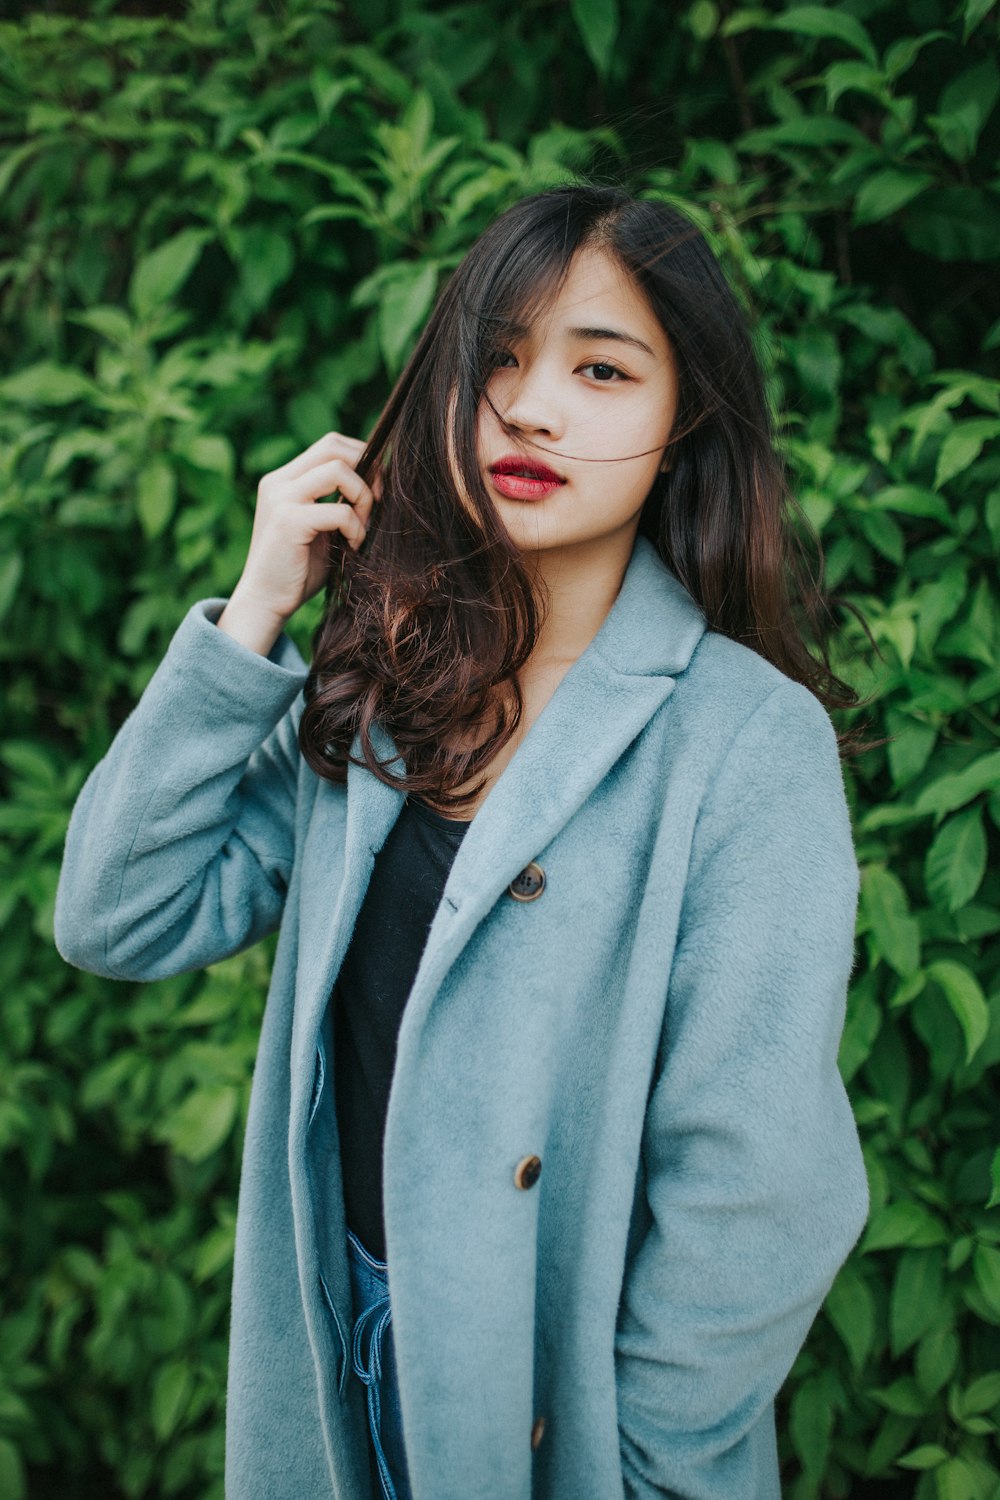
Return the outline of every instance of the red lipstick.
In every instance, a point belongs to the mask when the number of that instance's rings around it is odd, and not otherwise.
[[[515,500],[533,500],[542,498],[561,486],[566,482],[561,476],[544,464],[521,455],[511,454],[502,458],[490,466],[494,488],[500,493]]]

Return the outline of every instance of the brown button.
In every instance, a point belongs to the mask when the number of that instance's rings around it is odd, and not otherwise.
[[[529,1189],[536,1183],[540,1175],[542,1164],[540,1159],[534,1154],[521,1159],[515,1168],[514,1179],[516,1186],[520,1189]]]
[[[532,1449],[537,1449],[541,1442],[545,1426],[545,1417],[537,1417],[533,1424],[531,1432],[531,1445]]]
[[[508,894],[520,901],[529,901],[537,898],[543,892],[546,877],[543,868],[533,860],[511,881],[508,887]]]

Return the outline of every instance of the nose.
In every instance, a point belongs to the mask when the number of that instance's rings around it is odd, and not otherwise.
[[[554,439],[562,434],[565,422],[555,383],[542,367],[535,363],[530,369],[519,368],[508,371],[509,380],[496,403],[503,425],[518,432],[529,433]]]

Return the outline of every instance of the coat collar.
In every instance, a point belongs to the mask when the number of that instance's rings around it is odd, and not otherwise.
[[[403,1033],[417,1027],[447,971],[478,924],[515,876],[541,853],[592,792],[673,690],[676,675],[686,669],[707,625],[702,611],[647,539],[638,535],[619,593],[595,636],[564,676],[476,814],[458,850],[424,950],[405,1013]],[[381,782],[365,766],[348,763],[346,829],[340,826],[344,847],[343,883],[332,915],[329,906],[329,886],[319,870],[304,872],[304,901],[317,900],[316,912],[302,912],[312,931],[327,934],[310,967],[312,982],[296,1018],[297,1043],[304,1061],[313,1050],[332,979],[343,958],[372,867],[402,808],[405,794]],[[401,774],[406,768],[389,733],[375,723],[371,740],[377,757]],[[324,783],[317,798],[317,816],[332,805],[333,789]],[[311,847],[330,850],[321,830]],[[360,740],[356,737],[351,753],[360,757]],[[339,836],[331,820],[330,841]]]
[[[479,865],[498,838],[508,851],[501,868],[515,864],[503,887],[568,819],[673,689],[675,675],[686,668],[707,624],[697,603],[662,560],[650,540],[638,535],[617,597],[595,636],[565,675],[478,811],[457,855],[463,891],[467,891],[466,848]],[[404,794],[383,784],[366,767],[348,764],[348,854],[357,849],[375,854],[385,841],[405,800]],[[390,734],[377,722],[372,729],[372,745],[381,762],[392,757],[391,770],[402,775],[406,767]],[[360,757],[360,741],[356,739],[351,753]]]

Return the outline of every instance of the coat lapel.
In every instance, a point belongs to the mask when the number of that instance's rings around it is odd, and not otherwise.
[[[701,611],[645,538],[638,537],[622,586],[601,628],[558,685],[475,816],[461,844],[428,937],[403,1020],[408,1029],[420,1026],[444,977],[477,926],[509,884],[545,848],[583,804],[673,690],[676,673],[685,668],[707,625]]]
[[[548,844],[575,813],[673,690],[676,673],[685,669],[707,625],[702,611],[646,538],[638,536],[618,595],[596,635],[561,681],[476,814],[459,849],[425,947],[404,1016],[406,1028],[419,1027],[441,981],[478,924],[513,878]],[[343,791],[323,783],[319,788],[303,866],[302,921],[311,941],[302,943],[293,1045],[293,1079],[299,1080],[292,1115],[301,1119],[308,1108],[312,1068],[324,1007],[350,938],[375,860],[403,805],[404,795],[353,762],[348,769],[345,827]],[[371,737],[378,758],[400,772],[405,766],[389,733],[376,723]],[[332,849],[343,852],[339,891],[331,891]],[[357,738],[351,753],[361,755]]]
[[[323,1016],[336,974],[342,964],[368,884],[376,853],[382,847],[403,805],[404,794],[381,781],[365,767],[349,762],[346,791],[323,780],[318,788],[303,858],[297,981],[292,1040],[292,1120],[304,1127],[313,1085],[313,1068]],[[404,769],[389,735],[376,723],[371,736],[379,760],[394,756],[394,769]],[[360,737],[356,736],[350,753],[361,758]]]

